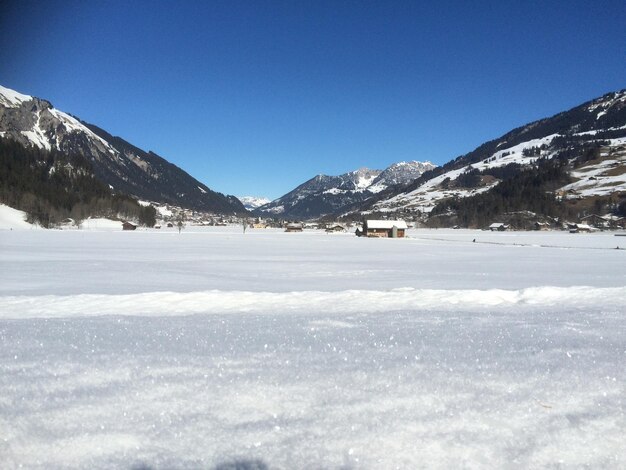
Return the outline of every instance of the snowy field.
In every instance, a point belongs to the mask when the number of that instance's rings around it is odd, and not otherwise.
[[[413,230],[405,240],[360,239],[351,234],[300,233],[232,228],[121,231],[103,223],[84,230],[0,230],[0,468],[240,468],[244,469],[515,468],[626,468],[626,239],[609,232],[591,234]]]

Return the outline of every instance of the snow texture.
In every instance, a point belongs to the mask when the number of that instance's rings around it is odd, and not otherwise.
[[[33,97],[18,92],[0,85],[0,105],[8,107],[18,107],[22,105],[22,103],[27,102],[33,99]]]
[[[32,129],[21,131],[21,134],[28,138],[33,145],[41,149],[50,150],[54,147],[60,151],[60,140],[54,146],[46,134],[46,129],[42,128],[41,123],[42,112],[53,117],[66,129],[67,133],[81,133],[85,134],[93,141],[97,141],[106,148],[109,153],[117,155],[118,153],[110,144],[90,130],[76,119],[68,114],[51,107],[46,107],[44,111],[38,110],[36,114],[37,118],[33,125]],[[36,99],[31,96],[22,94],[18,92],[2,86],[0,86],[0,105],[9,108],[19,108],[23,103]]]
[[[8,266],[0,275],[0,458],[4,468],[457,468],[625,468],[626,349],[626,250],[615,248],[626,239],[605,232],[595,234],[490,232],[458,230],[409,230],[407,239],[370,239],[314,231],[292,234],[271,230],[241,233],[240,228],[188,228],[180,234],[168,230],[108,231],[99,229],[67,231],[0,231],[0,257]]]
[[[20,230],[37,228],[37,226],[31,224],[26,221],[27,214],[25,212],[17,210],[3,204],[0,204],[0,230],[9,230],[18,229]]]
[[[267,198],[263,197],[247,196],[237,197],[242,203],[246,209],[251,210],[255,209],[271,202],[271,200]]]

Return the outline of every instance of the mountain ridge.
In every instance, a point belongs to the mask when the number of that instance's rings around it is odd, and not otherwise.
[[[26,146],[35,146],[44,150],[56,150],[69,154],[79,154],[85,156],[92,165],[97,178],[114,190],[145,200],[162,203],[167,203],[196,210],[226,214],[245,213],[246,209],[236,197],[215,192],[180,168],[151,151],[146,152],[123,139],[112,135],[95,125],[83,122],[67,113],[55,109],[49,101],[31,96],[0,86],[0,137],[12,139]]]
[[[585,191],[584,197],[604,197],[604,211],[610,211],[610,207],[617,205],[626,191],[626,89],[592,99],[570,109],[516,128],[495,139],[486,142],[469,152],[423,174],[411,183],[399,189],[373,197],[343,215],[354,218],[370,214],[412,214],[424,221],[432,211],[440,217],[447,211],[451,225],[455,223],[454,214],[459,205],[453,201],[468,198],[463,210],[469,210],[471,200],[475,200],[478,212],[486,197],[481,194],[492,192],[500,182],[516,177],[522,171],[536,169],[545,160],[555,160],[555,165],[561,165],[569,177],[577,181],[549,189],[568,203],[570,209],[561,212],[572,217],[590,210],[583,204],[574,201],[582,199],[580,191]],[[593,172],[593,176],[586,179],[585,172]],[[596,202],[596,210],[601,210],[602,204]],[[596,167],[589,163],[594,158]]]
[[[365,201],[373,195],[395,185],[405,183],[426,171],[435,167],[431,162],[425,162],[412,161],[394,163],[384,170],[371,169],[364,167],[339,175],[331,175],[319,174],[301,184],[286,194],[258,208],[256,212],[263,215],[300,219],[312,219],[337,212],[346,207]]]

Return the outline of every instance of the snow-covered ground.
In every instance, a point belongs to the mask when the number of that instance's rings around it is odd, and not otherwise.
[[[350,234],[292,233],[270,230],[189,227],[182,231],[0,231],[0,366],[0,459],[3,468],[274,468],[624,468],[626,423],[626,239],[609,232],[588,234],[413,230],[405,240],[361,239]]]
[[[619,192],[626,192],[626,148],[622,147],[613,149],[611,153],[607,152],[602,155],[600,161],[592,162],[572,172],[571,175],[576,181],[560,189],[563,191],[568,191],[573,190],[574,192],[569,195],[570,198],[596,196],[604,196]]]
[[[0,230],[23,230],[40,228],[27,222],[26,219],[27,214],[25,212],[15,209],[3,204],[0,204]]]

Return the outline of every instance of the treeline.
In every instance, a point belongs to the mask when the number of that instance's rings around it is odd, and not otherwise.
[[[156,211],[152,206],[144,207],[131,197],[121,194],[113,194],[110,188],[95,178],[90,163],[81,155],[68,155],[55,150],[49,151],[37,148],[28,148],[10,139],[0,138],[0,202],[26,212],[30,223],[37,223],[45,227],[53,227],[69,217],[78,223],[88,217],[106,217],[138,220],[141,225],[153,226],[156,221]]]

